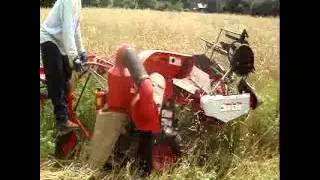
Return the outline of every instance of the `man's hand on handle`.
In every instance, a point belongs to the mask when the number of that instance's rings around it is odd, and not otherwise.
[[[86,52],[82,52],[79,54],[80,58],[80,59],[82,63],[86,63],[87,61],[87,53]]]
[[[76,57],[73,61],[74,70],[77,72],[78,72],[78,73],[83,71],[83,66],[82,62],[79,57]]]
[[[87,57],[86,52],[81,52],[80,54],[73,59],[73,67],[75,71],[79,73],[80,71],[81,73],[84,69],[84,63],[88,62],[87,61]]]

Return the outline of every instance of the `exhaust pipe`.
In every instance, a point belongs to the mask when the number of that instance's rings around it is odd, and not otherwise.
[[[133,78],[135,84],[139,87],[141,82],[145,79],[149,77],[143,65],[139,59],[135,51],[131,48],[127,46],[123,51],[122,62],[124,66],[124,67],[128,68],[128,69],[130,73]]]

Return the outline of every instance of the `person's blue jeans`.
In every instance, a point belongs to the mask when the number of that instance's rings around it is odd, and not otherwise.
[[[41,44],[41,48],[42,60],[47,83],[48,96],[51,100],[54,108],[54,112],[57,124],[65,123],[68,119],[68,112],[66,100],[66,96],[68,92],[69,88],[69,81],[71,77],[72,73],[71,67],[68,62],[68,57],[61,54],[58,48],[54,43],[50,42],[46,42]]]

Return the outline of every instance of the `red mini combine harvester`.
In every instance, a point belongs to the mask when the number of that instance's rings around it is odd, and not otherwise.
[[[161,113],[162,135],[160,140],[155,141],[153,152],[153,166],[157,169],[162,169],[165,162],[173,162],[177,160],[175,140],[178,133],[173,126],[174,122],[174,104],[190,105],[193,111],[200,113],[203,120],[213,120],[219,122],[227,123],[249,113],[250,109],[255,109],[260,103],[254,89],[245,81],[250,73],[254,71],[254,54],[247,41],[248,35],[245,30],[240,34],[222,28],[215,43],[204,40],[206,44],[206,53],[197,55],[192,55],[160,50],[146,50],[138,52],[139,61],[144,67],[148,74],[155,72],[159,73],[166,79],[166,86],[163,101],[163,105]],[[108,70],[113,67],[114,60],[107,60],[99,58],[95,56],[89,56],[86,64],[87,80],[78,99],[79,101],[88,81],[92,74],[102,80],[102,84],[105,85],[108,78]],[[59,137],[56,146],[56,155],[65,158],[75,149],[77,138],[74,131],[62,137]],[[97,111],[108,111],[108,98],[113,98],[108,95],[108,88],[104,88],[96,91],[95,102]],[[84,137],[90,137],[90,134],[76,117],[75,111],[78,103],[73,107],[73,96],[71,91],[68,96],[69,119],[81,126]],[[224,70],[213,57],[217,54],[221,55],[228,60],[229,70]],[[237,93],[235,94],[230,92],[228,87],[236,81]],[[42,68],[40,66],[40,81],[45,83],[45,79]],[[228,43],[220,40],[222,35],[232,42]],[[40,99],[46,99],[45,94],[40,94]],[[209,50],[212,52],[210,58],[206,55]],[[234,81],[234,76],[241,80]],[[135,87],[133,83],[128,86]]]

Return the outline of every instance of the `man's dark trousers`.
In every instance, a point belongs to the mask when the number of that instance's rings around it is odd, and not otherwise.
[[[42,61],[47,82],[48,96],[51,100],[54,108],[54,112],[56,119],[56,123],[59,124],[65,123],[68,119],[68,112],[66,100],[66,96],[69,90],[69,81],[72,74],[72,70],[69,64],[67,56],[62,55],[57,46],[53,42],[47,41],[49,42],[42,43],[41,46]]]

